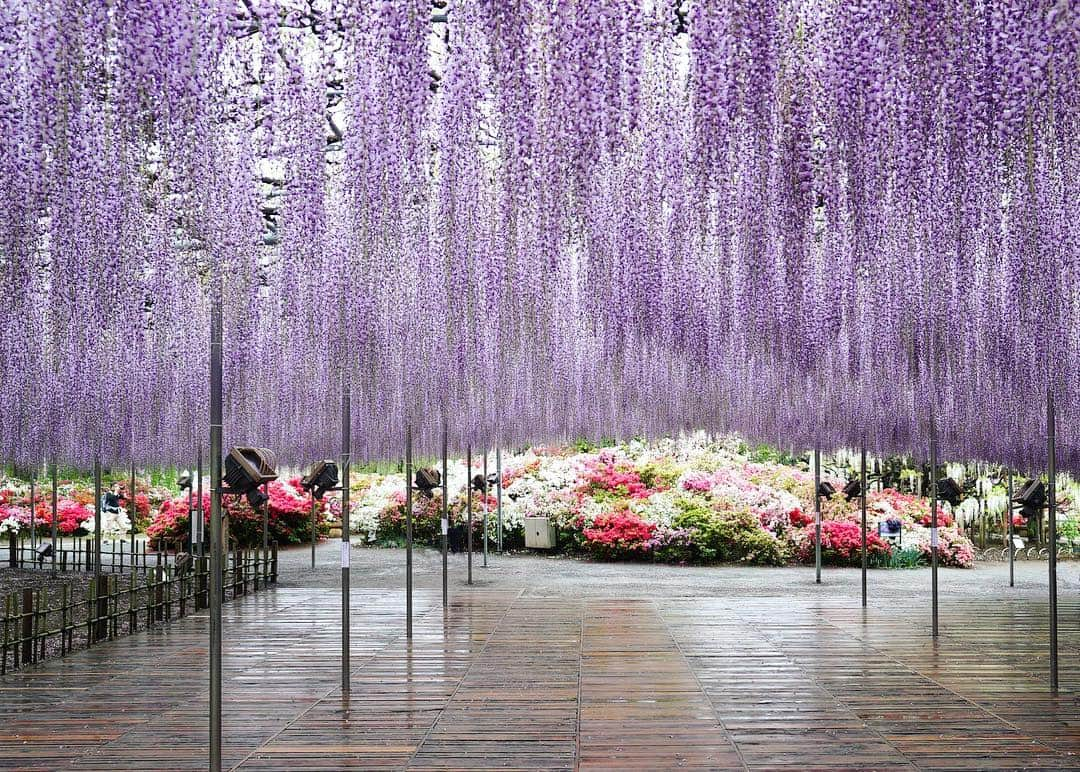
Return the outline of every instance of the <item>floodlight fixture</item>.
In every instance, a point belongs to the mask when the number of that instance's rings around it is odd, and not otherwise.
[[[36,549],[36,558],[40,567],[43,564],[44,560],[53,556],[54,552],[53,546],[51,542],[41,542]]]
[[[189,469],[180,472],[177,478],[177,485],[180,490],[190,490],[192,486],[192,474]]]
[[[321,500],[328,491],[336,489],[339,483],[339,474],[338,467],[335,461],[328,459],[314,463],[302,479],[300,484],[303,490],[312,494],[316,500]]]
[[[471,487],[477,491],[486,493],[487,487],[487,481],[483,474],[476,474],[471,481]]]
[[[857,479],[852,479],[846,483],[843,489],[843,493],[846,499],[849,501],[859,497],[862,491],[862,487],[860,481]]]
[[[818,496],[825,498],[829,498],[834,495],[835,489],[833,485],[827,481],[821,481],[818,486],[817,491]]]
[[[1020,514],[1025,518],[1037,517],[1046,503],[1046,495],[1045,488],[1041,480],[1033,479],[1027,481],[1022,487],[1019,494],[1012,501],[1020,506]]]
[[[259,489],[262,485],[277,479],[274,456],[268,449],[249,447],[233,447],[224,460],[224,472],[223,481],[227,487],[223,492],[234,495],[244,495],[252,507],[256,509],[267,501],[267,496]]]
[[[489,487],[499,487],[500,483],[499,477],[497,473],[490,473],[487,478],[487,483]]]
[[[414,485],[421,495],[431,497],[434,490],[440,486],[442,479],[441,473],[437,469],[431,468],[421,468],[416,470],[414,477]]]
[[[958,505],[964,498],[962,488],[949,476],[939,480],[937,484],[938,498],[954,507]]]

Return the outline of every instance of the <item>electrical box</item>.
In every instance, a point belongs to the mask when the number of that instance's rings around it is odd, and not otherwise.
[[[554,549],[556,545],[556,529],[546,517],[524,517],[525,547],[535,549]]]

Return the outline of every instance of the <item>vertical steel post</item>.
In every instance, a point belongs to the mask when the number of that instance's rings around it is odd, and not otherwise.
[[[815,513],[815,565],[816,583],[821,583],[821,560],[822,556],[821,541],[822,528],[821,513],[821,503],[820,486],[821,482],[820,463],[820,449],[815,446],[814,457]]]
[[[52,550],[51,559],[51,571],[54,576],[56,573],[56,566],[58,546],[58,466],[54,459],[52,466],[51,474],[52,480],[52,501],[51,506],[52,510],[51,533]]]
[[[311,500],[311,511],[310,515],[311,525],[311,568],[315,570],[316,556],[317,507],[314,489],[310,492]]]
[[[136,470],[135,463],[132,461],[131,470],[131,478],[130,493],[131,497],[130,506],[130,543],[132,554],[134,554],[136,537],[136,517],[137,513],[136,498]]]
[[[412,439],[411,424],[406,424],[405,473],[406,497],[406,637],[411,640],[412,636],[413,588],[413,521],[412,515],[413,505],[412,462]]]
[[[222,303],[220,286],[211,287],[210,400],[210,488],[211,498],[210,531],[209,641],[210,692],[209,696],[210,772],[221,772],[222,718],[222,609],[223,592],[222,513]],[[202,500],[200,496],[199,507],[201,517]]]
[[[466,466],[467,470],[467,576],[467,584],[472,585],[472,555],[473,551],[472,514],[472,489],[471,444],[467,446]]]
[[[444,426],[442,446],[442,506],[441,529],[442,564],[442,596],[444,609],[448,606],[448,530],[449,526],[448,489],[448,427],[444,419]]]
[[[198,537],[199,542],[198,547],[198,554],[201,558],[205,556],[205,521],[203,497],[203,480],[202,451],[200,443],[197,452],[197,491]]]
[[[35,519],[36,515],[35,499],[36,493],[36,473],[32,472],[30,476],[30,498],[29,502],[30,508],[30,532],[31,562],[36,561],[36,523]]]
[[[931,519],[931,564],[932,618],[932,637],[936,639],[939,633],[938,554],[938,495],[937,472],[937,437],[933,410],[931,406],[930,419],[930,457]]]
[[[482,471],[484,480],[482,491],[483,500],[482,531],[483,568],[488,568],[488,489],[488,450],[485,446]]]
[[[868,565],[867,546],[867,483],[866,450],[864,445],[861,450],[860,457],[860,482],[861,526],[861,598],[863,607],[867,607],[867,569]]]
[[[1007,514],[1009,569],[1009,586],[1014,588],[1014,534],[1013,511],[1013,473],[1009,468],[1007,480]]]
[[[257,579],[260,569],[264,579],[268,575],[269,555],[269,503],[268,482],[263,484],[263,492],[266,497],[262,507],[262,566],[257,572]]]
[[[102,501],[102,473],[100,460],[96,460],[94,466],[95,506],[94,556],[93,561],[94,565],[93,572],[96,583],[101,574],[102,568],[101,564],[102,550],[102,518],[103,514]]]
[[[197,517],[194,494],[195,488],[194,480],[191,480],[188,489],[188,498],[191,541],[191,552],[193,556],[197,554],[198,547],[200,518]]]
[[[503,551],[503,526],[502,489],[501,452],[501,447],[496,447],[496,470],[497,484],[496,493],[497,499],[496,503],[497,507],[497,549],[501,554]]]
[[[1052,390],[1048,388],[1047,399],[1048,484],[1047,489],[1049,556],[1048,564],[1049,594],[1049,608],[1050,686],[1053,693],[1058,692],[1058,630],[1057,553],[1056,502],[1056,416]]]
[[[351,444],[351,397],[349,388],[346,384],[343,388],[342,413],[342,461],[341,465],[342,505],[341,541],[342,663],[342,694],[347,698],[350,692],[350,556],[349,529]]]

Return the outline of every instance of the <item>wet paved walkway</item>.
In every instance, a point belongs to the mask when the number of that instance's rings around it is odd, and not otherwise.
[[[288,586],[225,606],[224,753],[227,766],[248,770],[426,769],[911,768],[1080,768],[1080,603],[1070,594],[1061,605],[1061,694],[1048,694],[1045,601],[1009,597],[1007,589],[986,588],[982,596],[942,599],[942,637],[933,645],[924,603],[912,597],[880,597],[865,613],[847,590],[836,586],[769,596],[674,597],[662,591],[608,596],[543,593],[493,572],[482,575],[484,586],[453,586],[451,607],[444,613],[437,585],[417,589],[415,636],[410,646],[404,638],[404,592],[374,585],[353,590],[352,695],[343,701],[339,687],[340,603],[336,588]],[[174,770],[206,768],[206,617],[202,614],[0,679],[0,769]],[[354,573],[362,585],[365,556],[354,556]],[[875,581],[895,575],[875,571]]]

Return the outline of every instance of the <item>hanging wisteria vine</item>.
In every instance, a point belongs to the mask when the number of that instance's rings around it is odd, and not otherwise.
[[[455,448],[589,436],[659,435],[691,428],[739,432],[787,446],[868,446],[874,452],[925,452],[931,410],[941,433],[942,455],[1041,466],[1047,390],[1057,402],[1059,467],[1080,469],[1080,46],[1080,12],[1073,0],[980,0],[965,4],[910,0],[690,0],[499,0],[195,0],[99,2],[0,0],[0,459],[14,463],[188,462],[206,435],[209,297],[217,285],[225,298],[226,442],[267,445],[295,464],[334,453],[343,385],[351,388],[357,457],[396,457],[410,421],[419,453],[438,453],[445,423]]]

